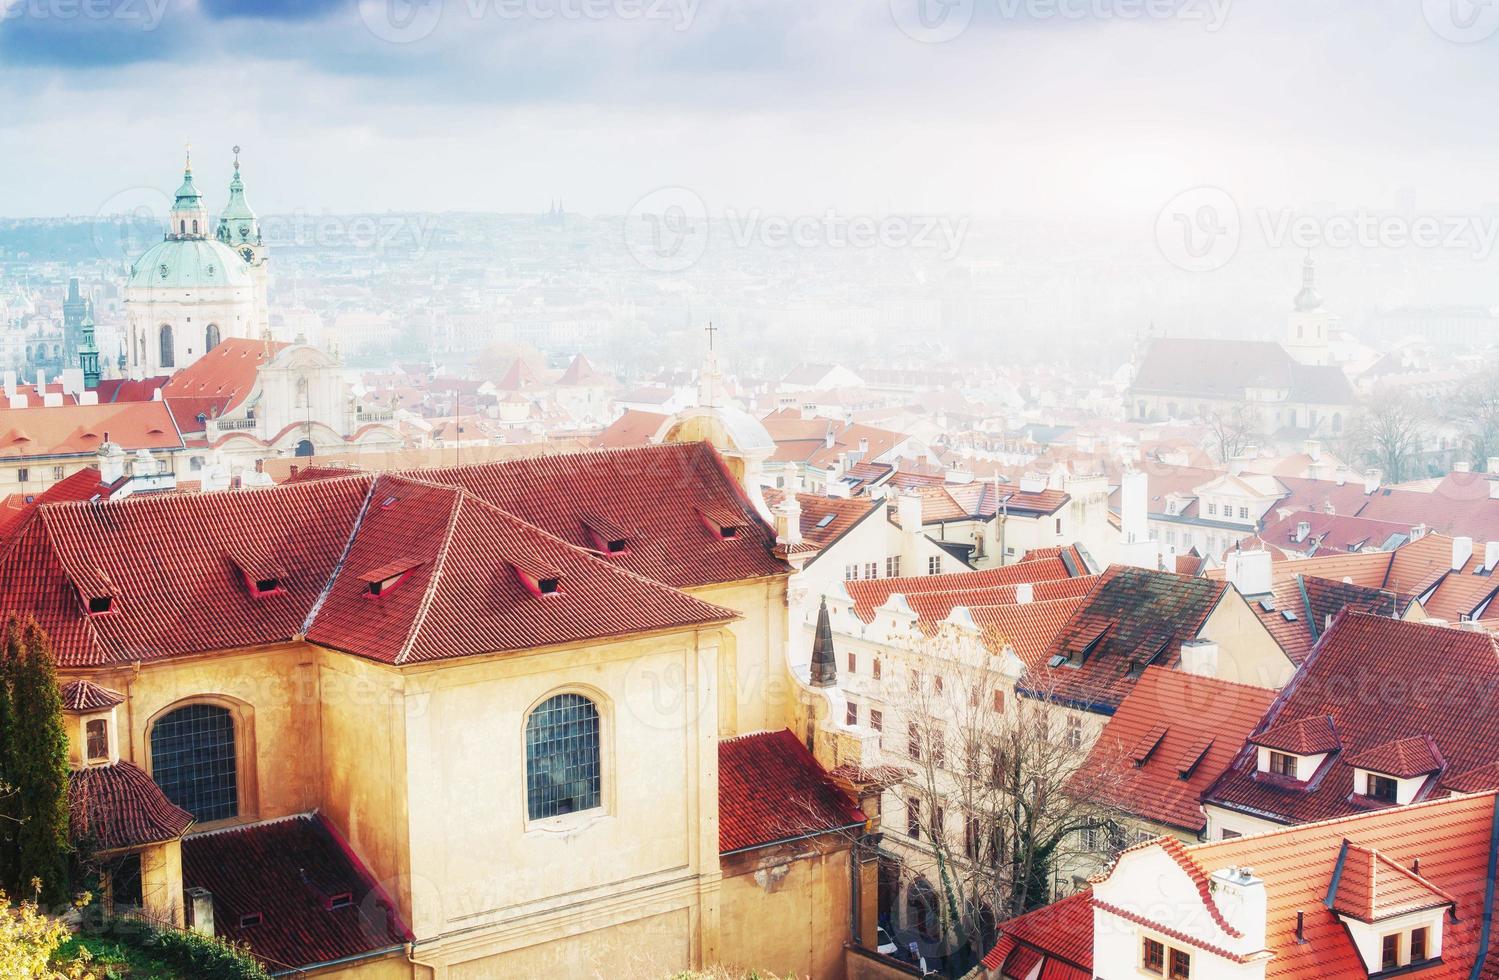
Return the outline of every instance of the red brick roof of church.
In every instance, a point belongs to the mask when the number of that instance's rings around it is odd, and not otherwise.
[[[589,515],[598,515],[633,533],[625,552],[600,556],[623,568],[679,589],[790,573],[788,566],[774,555],[775,533],[753,506],[716,451],[704,442],[650,446],[634,449],[561,454],[488,463],[412,471],[404,475],[432,482],[456,485],[567,542],[591,550],[599,547],[583,520]],[[736,536],[722,540],[705,526],[698,512],[706,508],[724,509],[742,523]]]
[[[1225,583],[1152,570],[1116,565],[1109,567],[1047,650],[1047,658],[1066,657],[1070,663],[1034,674],[1024,683],[1028,689],[1051,697],[1107,713],[1117,708],[1145,668],[1152,664],[1174,668],[1179,665],[1181,642],[1196,637],[1228,589]]]
[[[799,524],[804,542],[819,551],[826,548],[882,506],[882,502],[866,497],[832,497],[803,492],[796,495],[801,511]],[[774,510],[785,498],[785,491],[774,488],[765,488],[762,492],[767,504]]]
[[[1451,900],[1456,912],[1443,923],[1442,957],[1418,975],[1445,978],[1494,977],[1499,974],[1499,962],[1485,928],[1490,910],[1485,885],[1498,859],[1495,794],[1490,792],[1365,813],[1223,841],[1184,846],[1171,839],[1161,839],[1129,849],[1164,848],[1196,879],[1226,867],[1249,867],[1265,884],[1267,907],[1266,948],[1274,955],[1265,963],[1265,980],[1316,980],[1369,975],[1345,925],[1327,902],[1342,904],[1348,911],[1385,912],[1416,904],[1431,908]],[[1094,935],[1094,891],[1090,889],[1001,925],[1001,940],[983,962],[991,969],[1020,942],[1038,952],[1090,966]],[[1365,902],[1361,884],[1346,899],[1333,884],[1339,866],[1363,860],[1363,855],[1377,855],[1389,886],[1388,903]],[[1409,869],[1419,859],[1421,872],[1395,884],[1393,869]],[[1205,912],[1213,911],[1210,893],[1204,893]],[[1298,940],[1298,912],[1303,933]]]
[[[69,839],[74,842],[86,842],[97,850],[106,851],[174,840],[182,836],[193,822],[191,814],[170,802],[146,772],[127,760],[104,766],[93,766],[72,770],[69,774],[68,802],[70,818]]]
[[[413,937],[391,899],[321,816],[307,815],[190,836],[182,844],[183,882],[187,888],[205,888],[212,894],[216,935],[245,944],[276,973],[399,948]]]
[[[591,449],[610,449],[633,448],[647,445],[670,416],[666,414],[628,409],[624,413],[595,437],[590,444]]]
[[[1201,832],[1207,821],[1199,802],[1200,796],[1236,757],[1276,695],[1271,690],[1154,666],[1147,668],[1109,720],[1076,778],[1089,787],[1107,786],[1115,804],[1133,815],[1188,831]],[[1097,773],[1112,768],[1116,782],[1096,779]]]
[[[737,614],[635,574],[558,539],[457,488],[384,475],[376,480],[368,507],[339,570],[306,635],[312,642],[390,663],[401,664],[727,622]],[[555,594],[535,594],[536,580],[554,576],[558,583]],[[402,579],[375,596],[369,584],[398,576]]]
[[[65,670],[288,642],[300,636],[359,655],[397,663],[517,649],[727,622],[735,613],[698,600],[635,570],[660,570],[679,582],[718,581],[717,576],[786,574],[786,566],[767,551],[771,533],[724,471],[715,453],[705,447],[661,447],[641,455],[606,453],[568,457],[557,486],[527,485],[535,471],[465,466],[440,485],[393,475],[361,475],[210,494],[141,495],[102,503],[68,503],[42,506],[0,555],[0,609],[32,612],[51,637],[59,664]],[[588,543],[579,548],[467,491],[466,485],[497,488],[540,516]],[[371,570],[401,562],[408,576],[378,598],[368,593]],[[617,555],[598,550],[590,526],[624,530],[627,550]],[[717,522],[741,522],[737,535],[723,539],[704,524],[710,511]],[[544,565],[532,578],[560,578],[555,595],[524,578]],[[547,495],[567,500],[545,507]]]
[[[1282,823],[1298,823],[1341,816],[1380,806],[1355,785],[1355,763],[1372,761],[1406,770],[1414,753],[1407,740],[1429,736],[1441,769],[1427,777],[1417,792],[1417,800],[1444,794],[1450,785],[1493,785],[1487,778],[1470,781],[1471,774],[1499,763],[1499,708],[1491,694],[1499,684],[1499,644],[1486,633],[1421,624],[1349,612],[1341,616],[1319,642],[1296,677],[1276,699],[1250,742],[1302,755],[1330,753],[1310,780],[1302,784],[1256,771],[1255,752],[1246,749],[1204,795],[1204,802]]]
[[[238,408],[252,392],[261,368],[290,344],[241,338],[228,338],[200,357],[195,362],[171,375],[160,390],[181,432],[203,432],[206,424],[197,420],[199,415],[212,418]]]
[[[125,702],[124,695],[111,689],[103,687],[85,679],[79,679],[64,685],[61,690],[62,705],[64,710],[75,713],[84,713],[94,711],[102,711]]]
[[[914,576],[848,581],[844,584],[855,604],[856,614],[867,623],[873,619],[874,611],[893,594],[900,593],[915,607],[919,597],[931,593],[977,593],[1002,587],[1023,584],[1035,585],[1067,579],[1073,575],[1061,558],[1044,558],[1036,560],[982,570],[923,576]],[[953,605],[964,605],[968,602],[953,602],[947,608],[949,612]],[[973,604],[993,604],[992,600]],[[934,618],[943,618],[945,611]]]
[[[867,819],[854,800],[844,792],[791,731],[782,729],[724,739],[719,741],[719,852],[727,854],[840,830],[856,831]]]

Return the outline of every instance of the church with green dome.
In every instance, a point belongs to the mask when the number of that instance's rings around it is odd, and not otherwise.
[[[168,218],[162,241],[145,252],[130,267],[125,289],[128,373],[133,379],[164,375],[189,365],[227,338],[256,338],[265,336],[269,329],[267,250],[261,238],[259,222],[245,198],[237,147],[228,203],[215,225],[193,180],[190,154]]]

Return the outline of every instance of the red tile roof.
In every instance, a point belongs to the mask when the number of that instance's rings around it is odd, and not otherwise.
[[[1021,584],[1034,584],[1070,578],[1070,573],[1064,562],[1057,557],[981,570],[926,576],[914,576],[859,580],[845,582],[845,587],[855,602],[855,612],[868,623],[873,617],[873,610],[884,604],[891,594],[900,593],[915,605],[915,597],[930,593],[968,593]],[[949,611],[953,605],[968,604],[961,601],[951,601],[947,607]],[[947,615],[945,611],[935,618]]]
[[[1351,753],[1348,760],[1349,765],[1398,778],[1411,778],[1440,771],[1445,763],[1430,736],[1423,735],[1404,738],[1378,745],[1357,753]]]
[[[128,451],[181,449],[184,443],[166,405],[161,402],[147,401],[94,405],[66,405],[48,408],[0,409],[0,458],[37,458],[93,455],[106,438]]]
[[[216,934],[247,945],[276,972],[285,967],[307,967],[381,951],[398,949],[412,937],[388,896],[344,842],[320,816],[302,816],[188,837],[182,843],[183,885],[212,892]]]
[[[632,573],[558,539],[457,488],[384,475],[375,482],[370,504],[337,574],[306,633],[312,642],[390,663],[407,663],[727,622],[737,614]],[[523,576],[558,578],[557,592],[539,595]],[[404,579],[372,597],[368,584],[404,574]]]
[[[1410,525],[1424,524],[1447,535],[1472,537],[1477,541],[1499,540],[1499,501],[1489,497],[1489,474],[1467,473],[1451,473],[1441,480],[1431,493],[1397,489],[1382,489],[1373,494],[1358,514],[1362,517]]]
[[[865,497],[848,498],[832,497],[809,493],[797,493],[797,502],[801,508],[800,527],[804,542],[820,552],[875,511],[882,509],[882,502]],[[774,488],[765,488],[762,492],[767,504],[773,509],[778,507],[785,498],[785,491]]]
[[[113,487],[101,482],[100,472],[96,467],[88,466],[80,469],[40,493],[27,498],[21,495],[11,495],[6,502],[6,510],[0,513],[0,539],[7,537],[18,529],[25,517],[41,504],[46,503],[79,500],[109,499]]]
[[[983,960],[983,965],[990,970],[999,970],[1006,967],[1011,951],[1018,947],[1027,947],[1081,971],[1084,977],[1091,977],[1093,964],[1092,932],[1093,914],[1090,890],[1086,890],[1006,922],[1002,926],[1003,938]],[[1026,976],[1005,969],[1003,975],[1014,980],[1027,980]]]
[[[665,414],[629,409],[593,439],[589,447],[595,449],[615,449],[647,446],[669,416]]]
[[[1304,784],[1286,784],[1256,773],[1254,753],[1244,752],[1205,795],[1203,801],[1282,823],[1299,823],[1344,815],[1379,804],[1355,794],[1353,761],[1372,752],[1375,759],[1391,755],[1390,743],[1430,735],[1444,764],[1443,775],[1459,776],[1499,761],[1499,708],[1491,694],[1499,685],[1499,645],[1486,633],[1388,619],[1350,612],[1343,615],[1320,641],[1296,677],[1266,714],[1264,731],[1250,739],[1305,754],[1336,749],[1312,780]],[[1432,777],[1418,790],[1418,799],[1433,794],[1440,777]],[[1328,716],[1336,739],[1328,734]]]
[[[1154,664],[1175,668],[1179,663],[1181,642],[1196,637],[1226,591],[1225,583],[1151,570],[1115,565],[1108,568],[1048,649],[1046,658],[1065,657],[1068,663],[1032,676],[1024,687],[1094,710],[1111,711],[1118,707],[1145,667]]]
[[[720,852],[726,854],[804,837],[841,830],[856,831],[867,819],[854,800],[844,793],[793,733],[785,729],[724,739],[719,742],[719,824]]]
[[[290,345],[286,343],[230,337],[189,365],[173,374],[162,387],[162,394],[182,432],[202,432],[206,426],[196,418],[200,415],[211,418],[238,408],[253,391],[260,367]]]
[[[1418,874],[1396,863],[1389,857],[1371,848],[1353,844],[1345,840],[1339,860],[1342,869],[1325,902],[1335,911],[1369,923],[1395,916],[1457,904],[1453,896]]]
[[[69,772],[70,840],[104,851],[178,839],[193,822],[192,815],[169,801],[148,774],[130,762],[121,761],[111,765],[87,767]]]
[[[76,680],[64,685],[61,690],[62,705],[65,711],[80,713],[99,711],[124,703],[125,699],[124,695],[86,680]]]
[[[1264,967],[1266,980],[1319,980],[1323,978],[1363,976],[1367,973],[1342,921],[1324,904],[1345,842],[1387,859],[1387,867],[1408,868],[1419,858],[1421,880],[1456,903],[1456,918],[1444,922],[1442,962],[1422,971],[1423,976],[1450,978],[1493,975],[1495,955],[1490,950],[1481,975],[1474,970],[1485,920],[1485,882],[1494,860],[1495,795],[1487,793],[1362,814],[1283,830],[1181,848],[1185,859],[1204,875],[1221,868],[1250,866],[1265,884],[1267,903],[1267,949],[1274,954]],[[1071,957],[1093,945],[1093,916],[1068,911],[1043,920],[1042,910],[1001,925],[1005,938],[1024,930],[1027,943],[1040,950]],[[1409,901],[1407,886],[1400,884],[1392,897],[1398,902]],[[1170,847],[1175,843],[1163,839],[1140,847]],[[1297,939],[1297,913],[1302,913],[1303,942]],[[1076,896],[1065,901],[1086,905]],[[1092,901],[1092,891],[1080,894]]]
[[[1198,798],[1234,759],[1276,695],[1270,690],[1151,666],[1144,673],[1108,722],[1077,777],[1087,786],[1107,786],[1117,805],[1136,816],[1192,832],[1201,832],[1207,823]],[[1143,760],[1131,753],[1133,765],[1120,766],[1121,753],[1143,740],[1152,743]],[[1104,770],[1114,770],[1115,781],[1108,782],[1095,777]]]
[[[580,353],[574,357],[567,368],[555,384],[562,386],[611,386],[615,384],[614,379],[598,371],[584,355]]]
[[[431,482],[454,485],[572,544],[589,549],[596,546],[582,520],[586,514],[598,515],[637,534],[626,552],[602,556],[621,567],[678,588],[789,574],[789,568],[774,555],[775,532],[757,513],[714,449],[704,443],[651,446],[637,449],[562,454],[489,463],[412,471],[405,475]],[[696,515],[705,508],[726,509],[744,522],[734,538],[720,540]]]
[[[1045,664],[1045,654],[1058,632],[1070,619],[1082,601],[1081,596],[1023,603],[969,607],[970,616],[983,628],[986,647],[992,652],[1000,653],[1008,644],[1028,669],[1039,669]]]

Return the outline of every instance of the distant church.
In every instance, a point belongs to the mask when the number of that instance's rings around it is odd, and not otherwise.
[[[168,218],[163,241],[145,252],[130,268],[125,290],[127,374],[134,379],[169,374],[190,365],[226,338],[258,339],[269,334],[267,251],[257,217],[245,199],[238,152],[235,146],[234,174],[230,184],[228,201],[215,226],[193,181],[190,154]]]

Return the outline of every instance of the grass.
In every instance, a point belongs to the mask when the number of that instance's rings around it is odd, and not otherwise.
[[[101,936],[75,935],[60,947],[54,957],[54,964],[60,966],[69,962],[85,949],[92,957],[90,968],[94,974],[104,980],[184,980],[183,975],[170,965],[152,956],[137,946]]]

